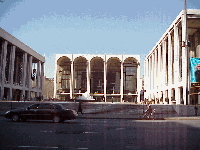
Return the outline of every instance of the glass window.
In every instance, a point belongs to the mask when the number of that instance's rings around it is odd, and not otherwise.
[[[54,109],[54,106],[50,104],[42,104],[37,108],[42,109]]]
[[[62,109],[63,108],[62,105],[58,104],[59,105],[54,105],[55,109]]]
[[[30,109],[37,109],[39,105],[40,104],[34,104],[28,107]]]

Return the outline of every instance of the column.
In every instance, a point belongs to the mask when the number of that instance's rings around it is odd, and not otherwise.
[[[151,84],[151,56],[149,56],[148,61],[148,100],[150,100]]]
[[[158,70],[157,75],[158,89],[159,101],[160,103],[161,91],[161,78],[160,80],[161,76],[161,46],[162,45],[158,44]]]
[[[54,79],[54,98],[58,98],[56,97],[57,87],[57,82],[58,74],[57,76],[58,72],[57,63],[57,58],[56,56],[55,62],[55,66]],[[72,60],[73,60],[73,59],[72,58]]]
[[[149,84],[150,86],[149,82],[150,84],[149,75],[149,58],[148,56],[146,63],[146,74],[147,78],[146,76],[146,82],[143,82],[146,84],[146,88],[145,91],[146,89],[145,95],[146,93],[146,99],[148,99],[150,88]]]
[[[155,67],[154,72],[155,70],[154,77],[154,87],[155,91],[154,89],[155,100],[155,104],[157,104],[156,97],[157,99],[157,90],[158,92],[157,87],[157,83],[158,85],[157,81],[158,79],[157,72],[158,70],[157,69],[158,65],[157,67],[157,49],[155,49],[155,63],[154,67],[155,65],[154,69]]]
[[[145,59],[144,62],[144,90],[148,89],[146,88],[146,84],[145,84],[147,80],[147,72],[146,71],[147,59]],[[144,93],[144,100],[146,96],[146,93]]]
[[[28,93],[27,98],[30,99],[31,97],[32,81],[31,77],[32,69],[32,56],[29,56],[28,63],[28,79],[27,77],[28,83]]]
[[[37,97],[40,96],[39,93],[39,88],[40,74],[40,66],[41,62],[39,60],[37,63],[37,70],[36,74],[37,72],[36,79],[36,84],[37,94],[36,92]]]
[[[106,75],[107,68],[106,57],[105,55],[104,66],[104,93],[105,103],[107,98],[106,97],[106,88],[107,84],[106,86],[107,82]]]
[[[180,104],[180,100],[179,95],[180,94],[178,86],[179,84],[179,37],[178,30],[179,30],[177,26],[175,24],[174,26],[174,78],[175,92],[175,96],[176,104]]]
[[[172,86],[171,88],[172,84],[172,44],[171,37],[171,33],[168,33],[168,94],[169,104],[171,104],[171,92]]]
[[[15,55],[15,51],[16,47],[14,46],[12,46],[11,50],[10,63],[9,73],[10,71],[9,76],[9,83],[12,84],[13,84],[13,79],[14,71],[14,67]]]
[[[1,46],[1,50],[2,49],[0,54],[1,58],[1,59],[0,62],[1,60],[0,65],[0,70],[2,70],[3,59],[4,52],[3,49],[4,51],[4,46],[3,41],[0,46]],[[0,73],[0,83],[2,83],[2,71]],[[1,100],[1,96],[0,98]]]
[[[137,102],[140,102],[140,90],[143,90],[139,88],[141,87],[139,85],[141,84],[140,75],[140,61],[139,63],[140,60],[141,59],[137,60],[137,93],[138,91],[137,95],[138,93]]]
[[[163,101],[165,104],[165,98],[166,84],[167,75],[166,68],[166,42],[164,38],[163,40],[163,44],[162,42],[163,46],[163,68],[162,72],[163,76],[162,75],[163,82],[162,80],[163,84],[162,82],[163,88],[162,86],[163,94]]]
[[[120,90],[121,97],[121,101],[122,103],[123,95],[123,57],[122,55],[121,68],[121,84],[120,89],[121,91]]]
[[[12,87],[10,87],[10,92],[9,99],[11,100],[12,99],[12,95],[13,81],[14,67],[15,55],[15,51],[16,47],[14,46],[11,47],[11,51],[10,56],[11,54],[10,58],[10,62],[8,63],[10,63],[9,72],[9,82],[11,86],[12,84]]]
[[[25,53],[27,52],[23,53],[23,62],[22,75],[22,86],[23,84],[22,88],[23,86],[22,91],[22,95],[26,96],[25,95],[25,89],[26,85],[25,87],[26,81],[26,73],[27,69],[26,71],[27,61],[27,53]]]
[[[186,43],[187,43],[187,27],[186,18],[188,18],[184,16],[186,15],[183,15],[182,20],[182,77],[183,93],[183,97],[184,105],[186,105],[189,100],[188,99],[188,78],[187,73],[188,75],[187,68],[187,61],[188,61],[187,57],[188,55]]]
[[[44,62],[42,62],[41,65],[41,77],[40,86],[40,90],[43,97],[43,89],[44,75]]]
[[[90,61],[88,59],[87,66],[87,92],[90,93]]]
[[[154,98],[154,96],[155,92],[154,94],[155,88],[154,89],[155,85],[154,81],[155,69],[155,52],[153,52],[152,55],[152,63],[151,61],[152,65],[152,70],[151,68],[152,72],[152,77],[151,75],[152,79],[152,94],[151,98],[155,99]]]
[[[6,62],[7,48],[8,42],[6,41],[4,41],[3,46],[3,50],[2,48],[3,53],[2,62],[2,72],[1,70],[2,75],[2,79],[1,82],[2,80],[1,85],[1,99],[5,98],[4,97],[4,85],[5,81],[4,83],[5,79],[5,68]]]
[[[73,58],[72,56],[71,66],[71,70],[70,83],[70,99],[73,99]]]

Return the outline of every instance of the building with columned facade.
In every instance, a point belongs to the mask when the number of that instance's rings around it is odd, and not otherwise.
[[[11,35],[1,28],[0,29],[0,83],[0,99],[3,100],[22,100],[24,97],[26,101],[32,98],[42,96],[43,88],[42,84],[43,86],[44,66],[45,58],[29,47]]]
[[[144,97],[150,101],[154,101],[155,103],[172,104],[182,104],[186,105],[191,104],[195,104],[197,101],[200,105],[199,91],[200,85],[198,81],[191,82],[191,75],[192,75],[190,63],[191,63],[190,59],[194,57],[197,61],[200,57],[200,10],[193,9],[189,9],[185,12],[183,9],[163,35],[145,58],[144,65],[144,88],[146,92],[144,93]],[[195,66],[196,70],[199,68]]]
[[[87,92],[94,98],[98,101],[102,100],[106,102],[110,102],[112,101],[116,102],[129,101],[135,101],[135,102],[140,100],[140,92],[138,92],[140,87],[140,55],[106,55],[82,54],[56,54],[55,66],[54,87],[54,97],[66,101],[70,99],[73,99]]]

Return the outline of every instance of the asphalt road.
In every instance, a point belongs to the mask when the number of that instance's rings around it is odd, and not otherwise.
[[[20,149],[20,150],[33,149],[40,149],[44,150],[49,149],[116,149],[114,150],[123,149],[167,149],[200,149],[200,143],[199,145],[200,135],[200,120],[141,120],[119,119],[78,119],[70,121],[66,121],[63,123],[54,123],[51,121],[37,121],[17,122],[13,122],[10,120],[0,116],[0,149],[11,149],[15,150]]]

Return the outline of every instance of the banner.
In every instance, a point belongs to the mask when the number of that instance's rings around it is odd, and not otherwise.
[[[191,82],[200,82],[200,58],[190,58],[190,62],[191,74]]]

